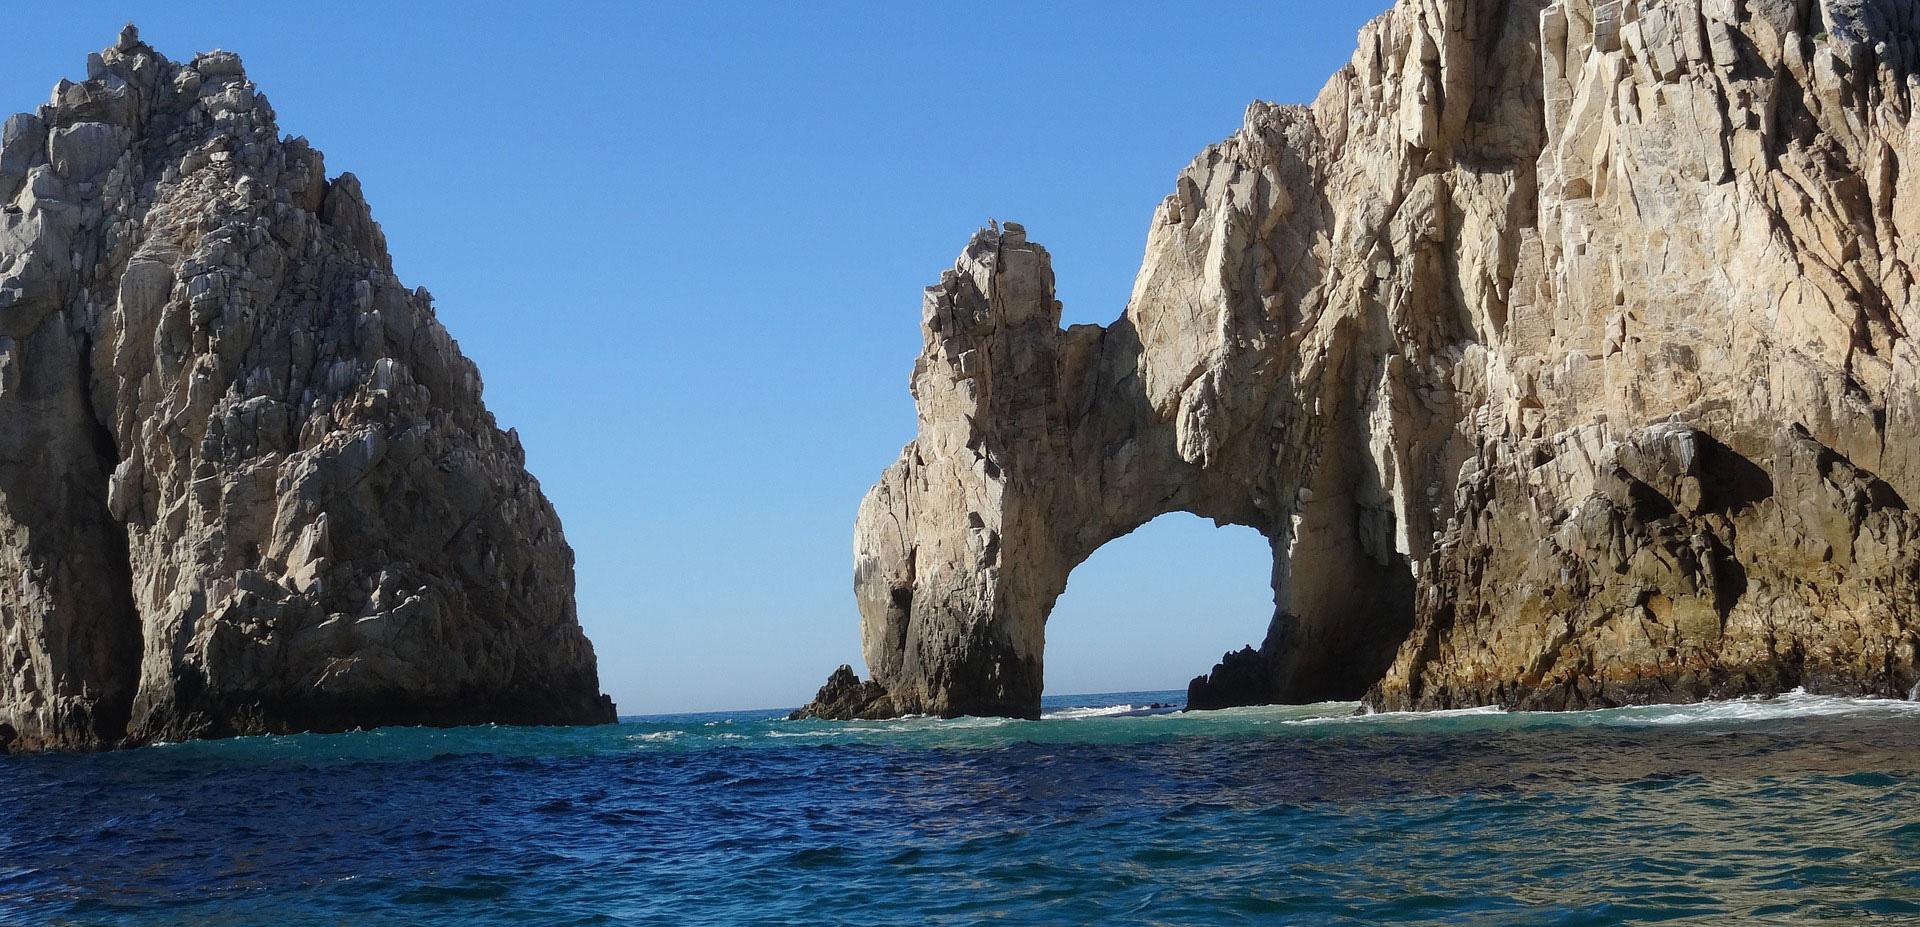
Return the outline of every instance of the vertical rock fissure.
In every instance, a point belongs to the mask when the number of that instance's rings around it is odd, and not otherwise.
[[[86,432],[99,464],[98,497],[94,500],[103,530],[103,559],[97,580],[104,588],[107,610],[95,619],[101,624],[104,664],[103,694],[95,709],[95,734],[104,746],[119,743],[130,737],[134,703],[138,688],[141,661],[144,648],[144,632],[133,590],[133,570],[128,526],[110,512],[111,480],[120,463],[120,452],[112,430],[102,418],[94,404],[94,344],[91,334],[80,335],[78,358],[78,380]]]

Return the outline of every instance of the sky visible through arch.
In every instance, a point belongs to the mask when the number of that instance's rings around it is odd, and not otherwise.
[[[626,714],[795,705],[837,664],[858,658],[857,617],[851,592],[851,524],[858,499],[914,432],[907,377],[919,348],[919,296],[988,217],[1019,221],[1053,253],[1066,322],[1108,322],[1120,315],[1142,254],[1149,217],[1183,165],[1238,126],[1248,101],[1308,102],[1352,53],[1356,31],[1386,0],[1181,4],[1076,2],[975,7],[884,3],[102,3],[10,4],[8,54],[0,59],[0,111],[31,110],[132,19],[152,45],[177,60],[217,47],[239,52],[279,114],[283,133],[304,135],[326,154],[329,172],[356,172],[387,235],[401,279],[434,292],[441,318],[485,376],[487,402],[505,427],[515,427],[577,553],[580,615],[599,652],[602,681]],[[1047,690],[1070,693],[1181,685],[1225,650],[1258,638],[1268,620],[1270,551],[1256,533],[1171,515],[1106,548],[1075,572],[1050,629]]]

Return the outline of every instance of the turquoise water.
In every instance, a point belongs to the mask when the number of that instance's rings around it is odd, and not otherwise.
[[[404,729],[191,743],[91,756],[0,757],[0,923],[105,925],[878,924],[1920,924],[1920,704],[1810,697],[1552,715],[1487,712],[1357,716],[1349,704],[1138,716],[1122,706],[1179,700],[1178,692],[1051,700],[1043,721],[925,720],[845,724],[772,720],[773,712],[641,718],[599,729]]]

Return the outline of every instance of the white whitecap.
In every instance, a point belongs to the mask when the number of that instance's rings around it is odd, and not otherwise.
[[[1866,713],[1909,715],[1920,714],[1920,703],[1883,698],[1812,695],[1800,687],[1783,694],[1679,705],[1646,706],[1603,710],[1592,713],[1611,722],[1640,725],[1676,725],[1710,723],[1731,723],[1802,718],[1834,717]]]
[[[1145,710],[1145,706],[1137,706],[1131,704],[1091,707],[1071,707],[1041,714],[1041,720],[1067,720],[1087,718],[1119,716],[1138,711]]]

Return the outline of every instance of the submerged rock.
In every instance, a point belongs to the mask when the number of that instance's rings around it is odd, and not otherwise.
[[[1050,256],[1015,223],[980,231],[922,303],[923,349],[911,375],[920,431],[863,501],[855,528],[855,578],[866,663],[900,712],[1031,716],[1039,711],[1045,621],[1071,570],[1104,544],[1171,510],[1256,528],[1273,543],[1275,610],[1264,641],[1195,683],[1196,704],[1361,698],[1386,706],[1520,705],[1558,708],[1808,688],[1901,695],[1916,683],[1916,537],[1903,501],[1920,492],[1920,311],[1911,270],[1920,258],[1920,189],[1900,179],[1920,152],[1911,109],[1920,75],[1920,2],[1743,4],[1704,0],[1405,0],[1361,31],[1358,50],[1309,107],[1252,105],[1244,129],[1196,158],[1155,213],[1131,300],[1113,325],[1060,327]]]
[[[501,432],[481,402],[480,376],[435,317],[429,297],[395,278],[383,237],[352,174],[328,178],[320,153],[298,138],[281,138],[272,109],[231,53],[211,52],[182,65],[160,56],[131,30],[91,60],[86,82],[62,82],[40,111],[7,119],[0,144],[0,586],[0,728],[16,732],[15,749],[106,746],[150,740],[409,723],[613,721],[613,706],[598,690],[595,656],[574,615],[572,554],[512,432]]]

